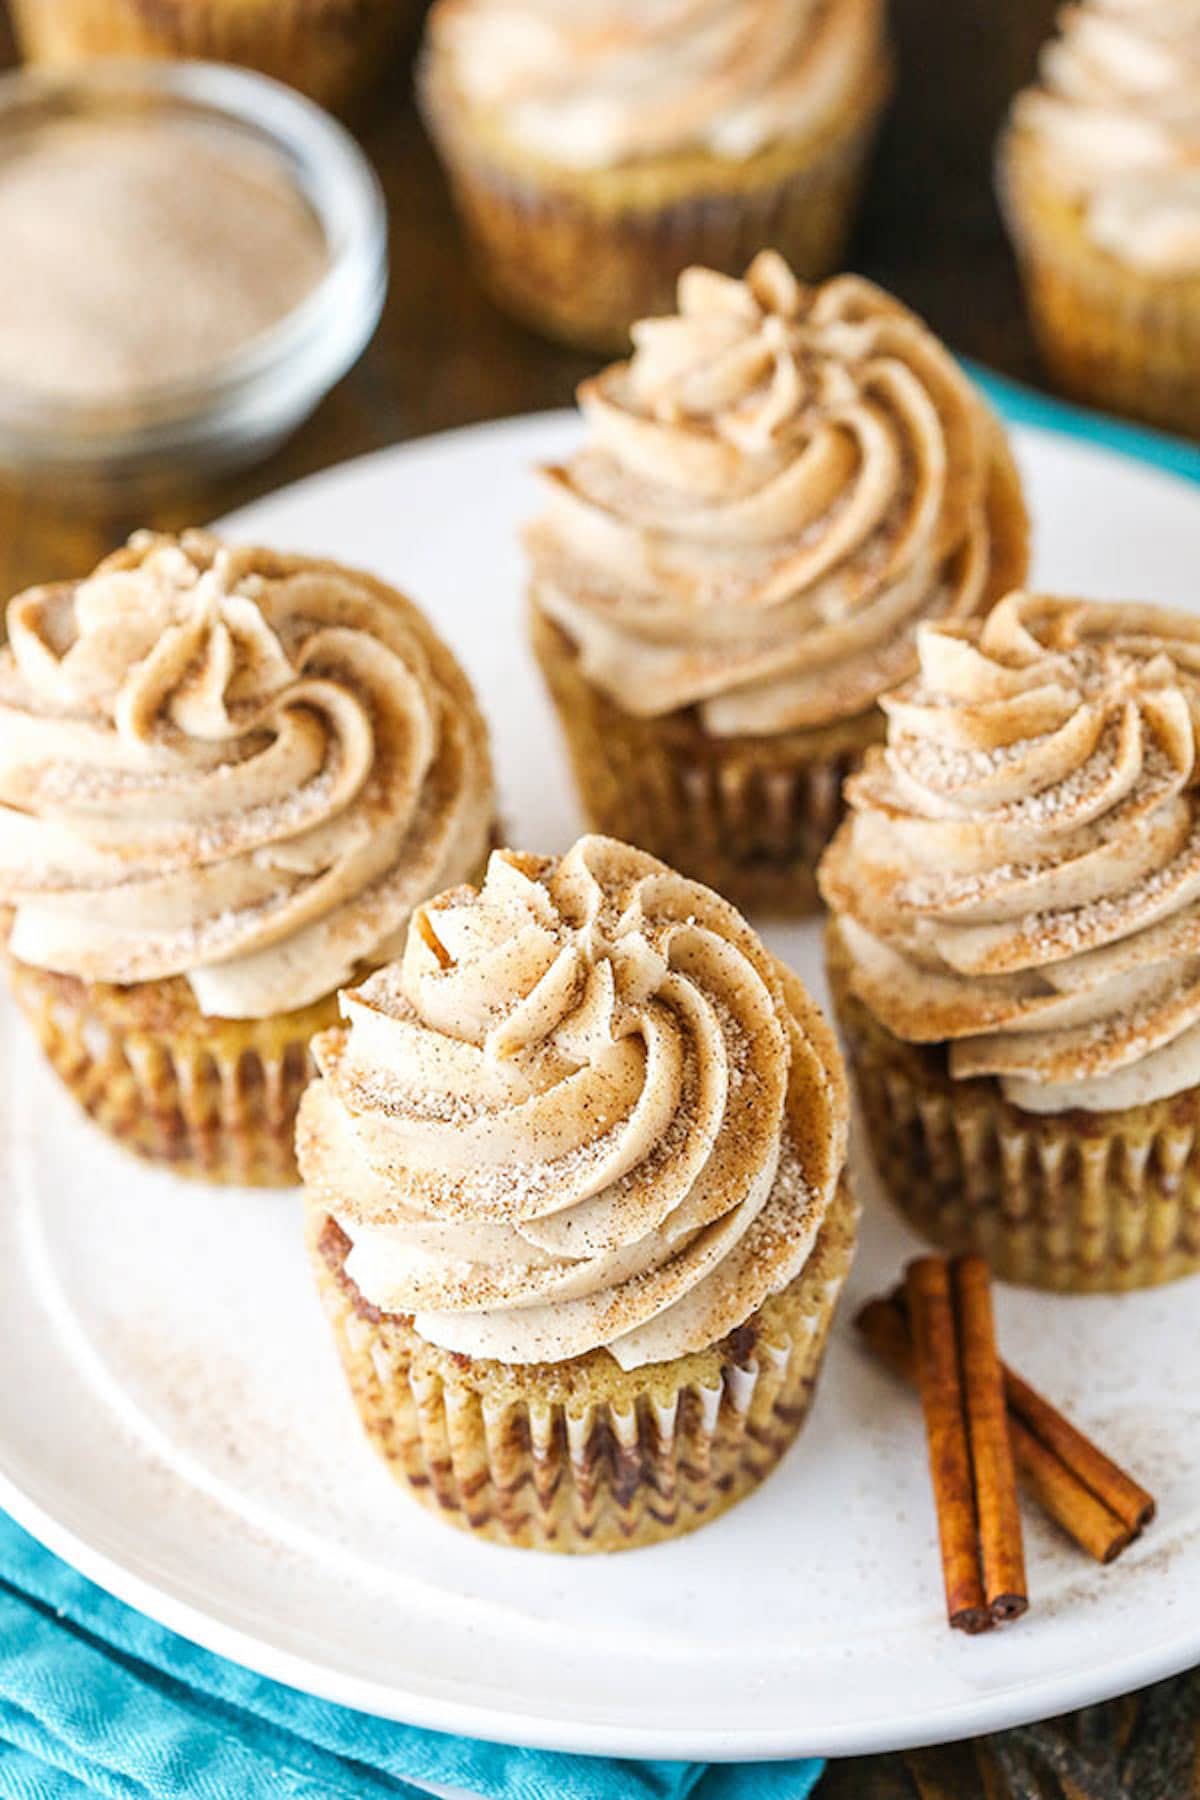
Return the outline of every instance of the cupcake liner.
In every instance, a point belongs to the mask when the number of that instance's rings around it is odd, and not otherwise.
[[[943,1252],[979,1251],[1002,1280],[1070,1293],[1116,1291],[1153,1286],[1200,1270],[1200,1088],[1123,1111],[1032,1114],[1008,1102],[995,1078],[951,1079],[943,1049],[905,1044],[886,1029],[850,990],[849,962],[835,925],[828,939],[830,987],[876,1169],[893,1205]]]
[[[46,0],[13,0],[12,11],[19,43],[27,60],[59,64],[97,55],[186,57],[235,63],[255,68],[296,88],[327,107],[342,109],[377,79],[421,15],[416,0],[248,0]]]
[[[857,1210],[844,1183],[801,1275],[720,1344],[704,1351],[626,1373],[602,1350],[560,1365],[509,1366],[452,1355],[422,1341],[408,1320],[367,1306],[343,1266],[349,1242],[315,1199],[307,1202],[307,1236],[318,1287],[362,1422],[393,1474],[422,1504],[462,1529],[497,1543],[571,1553],[634,1548],[687,1533],[731,1507],[767,1477],[798,1434],[810,1404],[834,1311],[852,1258]]]
[[[1035,159],[1012,142],[1002,155],[1001,192],[1022,276],[1031,323],[1042,357],[1056,385],[1078,401],[1129,415],[1176,432],[1200,436],[1200,278],[1158,280],[1125,266],[1092,244],[1077,206],[1048,187]]]
[[[535,652],[556,706],[585,813],[594,829],[633,843],[716,890],[745,910],[799,917],[819,909],[814,868],[843,815],[842,786],[868,746],[884,737],[884,722],[877,708],[828,728],[757,738],[709,736],[690,711],[646,719],[626,714],[583,674],[573,646],[559,627],[535,608],[530,622]]]
[[[93,1121],[128,1149],[175,1172],[209,1181],[259,1186],[293,1185],[298,1179],[292,1145],[296,1108],[312,1073],[308,1044],[312,1034],[337,1022],[337,998],[333,994],[303,1009],[261,1020],[222,1020],[202,1016],[183,980],[125,988],[93,984],[31,968],[10,958],[7,965],[12,991],[58,1077]]]
[[[482,280],[501,307],[542,333],[602,353],[627,351],[632,321],[673,310],[678,274],[693,263],[739,275],[761,248],[778,249],[802,278],[817,281],[841,266],[875,132],[890,85],[888,65],[881,56],[877,79],[819,143],[778,144],[738,164],[709,156],[683,160],[684,177],[671,161],[597,172],[593,177],[514,167],[477,138],[469,116],[437,78],[425,79],[422,94],[427,121],[446,166],[458,211]]]

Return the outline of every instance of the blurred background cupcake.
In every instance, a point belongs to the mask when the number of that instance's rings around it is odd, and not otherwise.
[[[692,261],[735,273],[768,242],[780,248],[804,277],[819,278],[838,266],[850,229],[871,143],[891,82],[882,0],[585,0],[567,7],[550,0],[438,0],[430,15],[421,84],[426,116],[447,167],[463,222],[487,284],[504,307],[550,334],[598,350],[623,348],[633,319],[669,309],[677,274]]]
[[[184,57],[243,64],[288,83],[329,108],[344,109],[380,76],[407,34],[415,29],[422,7],[419,0],[9,0],[23,54],[32,61],[60,64],[95,56]]]
[[[1052,377],[1074,397],[1178,431],[1200,433],[1200,76],[1200,4],[1195,0],[1086,0],[1061,10],[1059,35],[1042,52],[1039,82],[1018,96],[1000,152],[1001,195],[1022,270],[1034,330]]]

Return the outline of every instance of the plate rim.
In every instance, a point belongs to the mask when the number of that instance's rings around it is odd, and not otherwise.
[[[979,1735],[1026,1725],[1127,1694],[1193,1667],[1200,1652],[1200,1615],[1190,1629],[1193,1635],[1104,1671],[1054,1677],[1042,1686],[1036,1709],[1031,1710],[1023,1690],[1008,1696],[964,1700],[930,1713],[911,1715],[902,1727],[885,1714],[870,1722],[829,1726],[800,1743],[786,1727],[662,1728],[597,1721],[577,1722],[404,1690],[337,1671],[222,1621],[96,1548],[44,1508],[0,1464],[0,1505],[43,1546],[118,1600],[202,1648],[308,1696],[403,1725],[517,1747],[586,1756],[705,1762],[777,1761],[815,1757],[838,1758],[900,1751],[932,1743],[951,1744]]]
[[[0,1505],[39,1542],[109,1594],[202,1648],[305,1694],[402,1724],[505,1744],[572,1754],[718,1762],[858,1755],[962,1740],[983,1731],[1003,1730],[1111,1698],[1192,1667],[1200,1657],[1200,1611],[1165,1642],[1084,1670],[1037,1678],[1036,1699],[1027,1684],[1007,1693],[971,1696],[907,1716],[901,1707],[871,1718],[819,1727],[800,1742],[789,1726],[659,1727],[597,1719],[582,1721],[417,1691],[337,1669],[217,1617],[160,1580],[94,1545],[31,1493],[9,1466],[7,1447],[0,1443]],[[243,535],[259,511],[375,470],[460,446],[559,430],[579,421],[574,409],[565,407],[483,421],[404,440],[333,464],[256,498],[216,520],[216,528]],[[1195,484],[1185,475],[1147,461],[1126,449],[1079,437],[1064,425],[1013,423],[1013,436],[1064,442],[1084,460],[1138,466],[1156,483],[1195,499]]]
[[[466,439],[477,440],[516,432],[563,429],[581,425],[578,409],[570,405],[497,417],[428,432],[356,454],[299,477],[231,509],[210,522],[208,530],[241,533],[257,512],[281,501],[294,501],[315,487],[357,475],[384,463],[437,453]],[[1115,463],[1135,470],[1195,504],[1200,485],[1195,476],[1168,463],[1151,460],[1126,444],[1110,443],[1073,429],[1069,423],[1047,419],[1029,420],[1019,413],[1011,419],[1004,414],[1003,395],[992,402],[1018,446],[1024,437],[1069,446],[1073,454],[1102,466]],[[1036,543],[1037,520],[1032,521],[1032,534]]]

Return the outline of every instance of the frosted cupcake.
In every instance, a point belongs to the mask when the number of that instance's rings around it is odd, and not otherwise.
[[[584,837],[560,861],[494,852],[481,890],[463,886],[417,910],[402,959],[342,998],[345,1023],[314,1042],[321,1077],[304,1096],[297,1130],[313,1268],[367,1432],[402,1484],[449,1522],[495,1541],[565,1551],[623,1548],[678,1535],[714,1517],[753,1489],[777,1463],[803,1422],[853,1245],[856,1214],[842,1176],[848,1108],[837,1047],[818,1009],[727,902],[640,852],[606,838]]]
[[[885,701],[890,733],[849,786],[850,814],[821,867],[821,886],[834,916],[829,935],[831,978],[876,1163],[896,1205],[943,1249],[980,1249],[1004,1278],[1067,1290],[1117,1289],[1156,1283],[1200,1268],[1200,794],[1195,734],[1200,717],[1200,621],[1153,609],[1014,594],[1002,601],[981,628],[924,628],[919,677]]]
[[[486,734],[464,675],[418,610],[384,584],[330,563],[225,545],[192,531],[177,539],[140,534],[85,581],[30,589],[7,607],[8,646],[0,653],[0,890],[10,983],[56,1071],[93,1118],[128,1147],[192,1175],[265,1184],[295,1180],[292,1137],[296,1104],[310,1073],[308,1038],[336,1018],[336,987],[394,953],[414,903],[481,868],[492,828],[493,798]]]
[[[12,0],[13,21],[22,50],[30,61],[63,64],[98,56],[195,58],[246,65],[293,86],[327,107],[344,108],[378,80],[406,36],[416,31],[420,8],[415,0],[251,0]]]
[[[680,279],[677,315],[636,325],[634,355],[581,386],[586,443],[566,466],[546,470],[546,509],[528,533],[534,645],[559,711],[585,808],[594,827],[637,843],[747,907],[801,914],[816,905],[814,867],[840,816],[842,780],[883,727],[877,697],[914,670],[913,628],[924,617],[964,618],[986,607],[1025,575],[1028,533],[1018,479],[1000,426],[945,349],[913,314],[867,282],[843,276],[814,289],[798,284],[777,254],[763,253],[740,281],[695,268]]]
[[[1125,412],[1177,431],[1200,434],[1200,11],[1197,0],[1084,0],[1060,13],[1060,36],[1043,51],[1040,82],[1018,97],[1001,151],[1000,185],[1027,292],[1033,324],[1051,374],[1064,389],[1082,401]]]
[[[528,323],[592,349],[624,350],[634,319],[670,308],[676,278],[693,261],[738,273],[759,248],[774,244],[811,280],[840,266],[877,122],[891,82],[882,0],[684,0],[665,8],[622,0],[436,0],[430,16],[421,85],[427,119],[444,159],[462,218],[484,278],[500,302]]]

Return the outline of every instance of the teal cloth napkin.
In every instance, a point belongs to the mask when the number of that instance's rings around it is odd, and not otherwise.
[[[510,1748],[399,1725],[314,1699],[209,1653],[126,1607],[57,1559],[0,1512],[0,1800],[73,1800],[97,1794],[120,1800],[259,1800],[282,1795],[307,1800],[353,1800],[421,1794],[425,1782],[462,1788],[487,1800],[808,1800],[822,1770],[820,1762],[728,1765],[619,1761]],[[1005,418],[1097,442],[1200,482],[1200,447],[1064,404],[968,364]]]
[[[1200,445],[1102,413],[1091,411],[1057,399],[998,374],[970,360],[961,359],[968,374],[990,397],[996,408],[1008,423],[1049,429],[1099,445],[1149,463],[1196,482],[1200,482]]]
[[[377,1796],[416,1797],[427,1783],[462,1788],[487,1800],[807,1800],[822,1770],[819,1761],[712,1766],[581,1757],[506,1747],[396,1724],[310,1697],[205,1651],[119,1602],[44,1549],[12,1520],[0,1512],[0,1795],[5,1800],[74,1800],[99,1794],[117,1800],[371,1800]]]

